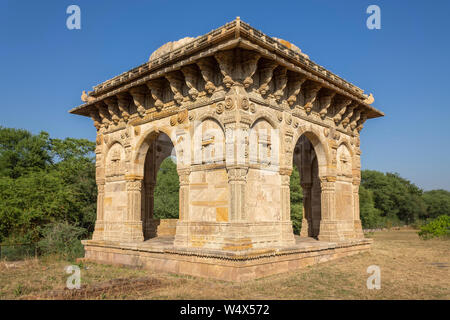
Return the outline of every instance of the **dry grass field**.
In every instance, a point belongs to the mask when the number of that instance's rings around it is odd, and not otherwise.
[[[368,236],[375,240],[371,252],[324,263],[293,272],[238,284],[177,275],[156,273],[149,271],[109,266],[91,263],[81,264],[82,292],[74,296],[73,290],[63,290],[67,277],[64,267],[71,263],[50,258],[17,262],[0,262],[0,299],[60,299],[65,298],[78,299],[82,298],[93,299],[450,299],[450,240],[420,240],[415,230],[379,231]],[[366,281],[369,275],[365,271],[369,265],[378,265],[381,270],[381,290],[367,290]]]

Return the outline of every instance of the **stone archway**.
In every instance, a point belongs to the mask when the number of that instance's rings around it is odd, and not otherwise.
[[[303,202],[302,223],[300,236],[317,238],[320,232],[321,212],[321,185],[319,177],[319,172],[318,157],[313,145],[306,135],[301,135],[296,144],[294,150],[293,163],[299,172],[300,179],[300,183],[303,193]]]
[[[141,202],[142,206],[142,213],[141,217],[143,226],[144,241],[158,236],[174,236],[175,234],[176,223],[177,219],[160,219],[159,217],[155,217],[155,200],[154,195],[156,186],[158,182],[157,176],[163,161],[172,156],[176,162],[176,153],[175,148],[171,140],[165,133],[162,132],[153,136],[152,140],[149,144],[145,160],[144,167],[142,194],[142,198]]]

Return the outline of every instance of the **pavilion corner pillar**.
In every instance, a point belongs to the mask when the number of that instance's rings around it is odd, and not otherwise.
[[[281,219],[281,245],[285,246],[294,245],[295,243],[295,239],[293,231],[291,218],[290,199],[290,176],[292,172],[292,168],[288,169],[280,169],[281,185],[281,212],[282,210]]]
[[[354,227],[354,236],[356,239],[360,239],[364,238],[364,235],[362,229],[362,224],[360,218],[359,194],[360,179],[354,179],[353,182],[352,186],[353,190],[353,209],[354,217],[353,215]]]
[[[336,176],[326,176],[320,177],[321,189],[321,214],[320,229],[318,237],[319,241],[337,242],[343,239],[339,231],[339,224],[336,218]]]
[[[97,241],[100,240],[104,240],[104,228],[105,230],[104,221],[104,203],[105,185],[105,181],[106,180],[102,179],[101,180],[97,180],[98,196],[97,194],[97,215],[95,225],[95,227],[92,239]]]
[[[179,182],[179,218],[177,222],[176,231],[174,242],[174,247],[187,247],[189,240],[189,217],[190,197],[189,193],[190,179],[190,168],[178,170]]]
[[[127,176],[126,179],[127,207],[126,218],[123,225],[122,241],[131,242],[139,242],[144,240],[143,231],[143,227],[141,218],[142,216],[142,201],[141,203],[143,188],[143,177],[133,176]]]

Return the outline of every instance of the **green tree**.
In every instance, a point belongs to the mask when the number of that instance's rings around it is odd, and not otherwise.
[[[159,219],[178,218],[179,213],[179,179],[175,163],[170,156],[163,161],[157,174],[157,178],[154,193],[154,218]]]
[[[52,160],[49,153],[50,145],[48,133],[42,132],[36,136],[25,130],[10,128],[5,128],[0,126],[0,176],[5,177],[17,178],[32,171],[36,171],[44,169],[50,164]]]
[[[44,225],[56,221],[64,221],[92,232],[95,220],[96,204],[95,167],[93,152],[95,148],[95,143],[82,139],[67,138],[63,140],[55,139],[50,139],[48,133],[42,132],[36,136],[27,131],[8,128],[0,128],[0,241],[6,238],[15,238],[24,241],[36,241],[42,236],[41,232]]]
[[[300,234],[302,218],[303,210],[303,196],[302,189],[300,183],[300,178],[299,171],[294,164],[292,173],[290,177],[290,198],[291,218],[293,229],[295,234]]]
[[[422,198],[422,190],[407,180],[394,173],[386,173],[370,170],[363,170],[361,184],[365,188],[373,191],[374,207],[382,211],[382,215],[392,220],[399,219],[405,223],[411,223],[420,217],[426,215],[426,209],[425,204]]]
[[[438,190],[433,190],[424,192],[423,197],[426,206],[427,218],[435,218],[441,215],[450,215],[450,192],[445,190],[440,189]]]
[[[360,212],[360,216],[363,228],[377,228],[383,226],[383,220],[381,216],[381,212],[379,209],[375,208],[375,204],[373,198],[373,192],[361,185],[359,191]]]

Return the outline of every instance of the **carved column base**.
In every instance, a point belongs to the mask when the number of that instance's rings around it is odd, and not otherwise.
[[[105,228],[104,223],[104,221],[96,221],[95,226],[94,232],[93,233],[92,240],[101,241],[103,241],[105,237],[104,228]]]
[[[289,222],[283,223],[281,225],[281,240],[280,242],[281,246],[290,246],[295,244],[295,239],[294,235],[291,221],[287,221]]]
[[[339,242],[345,240],[345,238],[340,229],[340,223],[337,221],[326,220],[322,220],[320,223],[320,232],[318,238],[319,241],[332,242]]]
[[[303,237],[308,237],[309,235],[309,227],[308,220],[303,218],[300,232],[300,236]]]
[[[176,232],[174,242],[174,247],[182,248],[183,247],[188,247],[188,222],[182,221],[178,221],[177,224],[176,228]]]
[[[364,235],[362,229],[362,225],[361,220],[357,219],[359,220],[354,220],[354,237],[357,239],[363,239],[364,237]]]
[[[123,231],[121,236],[121,240],[124,242],[140,242],[144,241],[143,230],[142,222],[140,221],[127,221],[123,223]]]

